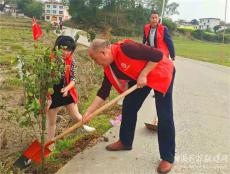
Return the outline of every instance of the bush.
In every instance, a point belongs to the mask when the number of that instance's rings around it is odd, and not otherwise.
[[[163,19],[163,25],[164,25],[168,28],[170,32],[172,32],[176,30],[176,24],[171,20],[167,19]]]
[[[218,34],[207,32],[200,30],[196,30],[198,31],[193,31],[192,34],[193,37],[197,39],[202,40],[213,42],[222,42],[223,40],[223,36],[222,34]],[[230,43],[230,34],[225,34],[225,43]]]
[[[230,34],[230,27],[228,27],[225,32],[229,34]]]
[[[224,43],[225,43],[229,44],[230,42],[230,34],[225,34],[225,38]],[[221,34],[217,34],[218,37],[221,43],[223,40],[223,35]]]
[[[194,33],[194,29],[188,28],[177,28],[177,32],[182,33],[180,34],[185,34],[190,33],[190,35],[193,31]]]
[[[87,33],[87,36],[88,42],[92,42],[96,37],[96,31],[92,28],[90,28]]]

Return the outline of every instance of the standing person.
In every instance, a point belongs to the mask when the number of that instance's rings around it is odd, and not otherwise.
[[[175,154],[175,131],[173,117],[172,94],[175,71],[173,63],[165,56],[164,56],[160,50],[129,40],[125,40],[112,45],[103,40],[95,39],[91,44],[88,52],[91,58],[98,64],[104,66],[104,79],[95,99],[89,107],[84,115],[84,121],[86,122],[91,118],[91,114],[104,103],[105,100],[109,95],[112,86],[120,93],[137,83],[138,89],[125,97],[123,101],[122,114],[122,120],[120,128],[119,140],[116,142],[107,146],[105,148],[109,151],[131,150],[133,142],[137,118],[137,113],[145,99],[153,88],[154,88],[157,112],[159,117],[158,134],[158,139],[161,161],[158,167],[158,172],[165,173],[169,172],[171,170]]]
[[[150,23],[146,24],[144,28],[143,43],[149,46],[160,49],[163,53],[165,56],[169,58],[169,54],[171,58],[173,60],[175,60],[175,52],[173,42],[170,36],[168,28],[158,22],[160,21],[159,14],[157,11],[152,11],[152,12],[149,19],[150,19]],[[153,125],[157,126],[158,122],[158,120],[159,119],[155,118],[153,124]],[[151,127],[152,126],[148,127],[151,128]]]
[[[63,54],[63,58],[65,61],[66,70],[63,73],[62,77],[59,84],[54,85],[54,92],[52,96],[51,94],[51,100],[52,102],[48,110],[47,115],[48,122],[47,129],[47,142],[53,139],[55,135],[57,114],[60,109],[61,106],[65,106],[69,112],[70,116],[75,120],[77,121],[81,121],[83,116],[79,113],[77,104],[78,98],[75,88],[76,80],[76,64],[74,60],[72,58],[73,53],[76,47],[76,45],[73,39],[69,36],[59,36],[56,40],[54,47],[54,49],[59,49],[61,50]],[[93,131],[96,129],[83,124],[83,128],[87,131]]]
[[[59,22],[60,30],[64,29],[63,28],[63,22],[61,18]]]

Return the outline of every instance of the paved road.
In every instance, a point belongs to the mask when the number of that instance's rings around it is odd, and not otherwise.
[[[182,58],[177,58],[176,63],[176,76],[174,90],[174,116],[176,128],[176,142],[177,146],[176,153],[176,161],[171,174],[225,174],[229,173],[230,167],[230,78],[230,68],[218,65]],[[152,120],[155,113],[154,100],[150,95],[146,100],[138,114],[138,121],[133,149],[132,151],[124,152],[108,152],[103,148],[108,144],[117,140],[118,136],[119,127],[113,128],[105,135],[109,137],[109,143],[102,142],[78,155],[73,158],[70,162],[57,172],[57,174],[156,174],[156,168],[159,162],[159,156],[157,138],[156,133],[150,132],[144,128],[144,122]]]
[[[67,35],[73,37],[71,38],[75,38],[76,33],[80,31],[81,31],[81,30],[73,28],[65,27],[63,28],[65,28],[61,34],[62,35]],[[88,41],[87,37],[80,35],[79,40],[78,38],[77,43],[79,43],[88,47],[90,44]]]

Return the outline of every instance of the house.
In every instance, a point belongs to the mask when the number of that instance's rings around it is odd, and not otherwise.
[[[6,4],[4,10],[6,12],[12,13],[16,13],[17,9],[17,5],[13,4],[8,4],[10,5]]]
[[[45,21],[50,21],[52,23],[59,23],[61,21],[69,20],[71,17],[68,12],[68,7],[63,4],[63,3],[56,1],[48,1],[50,2],[45,2],[44,4],[43,13],[45,14],[43,14]]]
[[[7,3],[3,0],[0,0],[0,10],[2,14],[10,15],[15,16],[16,16],[17,9],[17,5],[12,3]]]
[[[207,30],[208,29],[212,31],[214,31],[214,27],[218,25],[220,25],[220,19],[218,18],[202,18],[200,19],[199,20],[199,29],[203,30]]]

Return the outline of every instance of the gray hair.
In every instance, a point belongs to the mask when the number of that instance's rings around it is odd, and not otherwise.
[[[90,47],[89,48],[94,51],[99,51],[97,50],[102,49],[108,47],[110,44],[110,42],[106,40],[100,39],[94,39],[90,45]]]

